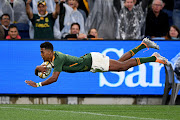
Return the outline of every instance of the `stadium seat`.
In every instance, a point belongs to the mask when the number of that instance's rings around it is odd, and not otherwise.
[[[29,35],[29,25],[24,23],[15,23],[17,24],[13,24],[17,26],[19,32],[19,36],[20,35],[22,39],[29,39],[30,38]]]
[[[180,89],[180,81],[178,80],[177,79],[174,74],[173,68],[171,64],[169,65],[164,65],[165,69],[166,78],[164,92],[162,100],[162,105],[164,105],[168,104],[168,100],[167,100],[169,93],[170,90],[172,89],[170,100],[169,104],[172,105],[174,105],[176,101],[177,96]]]

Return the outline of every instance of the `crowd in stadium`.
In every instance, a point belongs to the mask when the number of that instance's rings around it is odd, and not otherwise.
[[[120,39],[122,40],[141,39],[146,36],[147,36],[153,39],[171,39],[176,40],[180,38],[180,1],[178,0],[0,0],[0,39]]]

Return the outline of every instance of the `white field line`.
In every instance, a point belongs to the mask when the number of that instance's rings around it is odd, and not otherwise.
[[[58,112],[72,113],[79,114],[84,114],[93,115],[100,116],[115,117],[126,118],[130,119],[143,120],[170,120],[168,119],[160,119],[148,118],[134,117],[128,116],[114,115],[103,114],[99,113],[85,112],[80,112],[72,111],[58,110],[52,110],[38,109],[24,108],[9,107],[0,107],[0,109],[17,109],[21,110],[34,111],[38,111],[53,112],[55,111]]]

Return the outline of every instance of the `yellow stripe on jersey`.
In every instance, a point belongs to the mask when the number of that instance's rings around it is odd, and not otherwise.
[[[133,57],[135,54],[131,49],[130,52]]]
[[[135,49],[139,49],[139,46],[140,48],[142,44],[140,44],[140,45],[135,48]]]
[[[71,65],[68,66],[71,67],[77,65],[79,63],[75,63]]]
[[[137,64],[140,65],[141,63],[139,58],[136,58]]]

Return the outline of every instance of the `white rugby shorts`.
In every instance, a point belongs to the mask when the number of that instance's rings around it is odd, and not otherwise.
[[[105,72],[109,71],[109,57],[98,52],[91,52],[92,59],[92,63],[91,70],[90,71],[94,73],[97,72]]]

